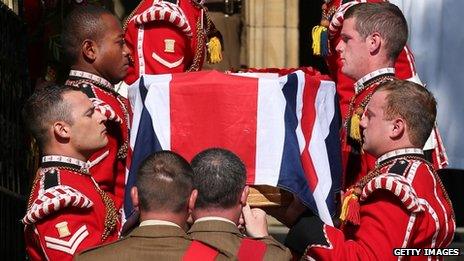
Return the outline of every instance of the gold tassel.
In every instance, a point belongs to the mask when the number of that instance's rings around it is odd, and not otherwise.
[[[349,136],[353,139],[359,142],[361,142],[360,122],[361,118],[359,114],[355,113],[354,113],[351,118],[350,123],[350,131]]]
[[[319,26],[314,26],[312,30],[312,39],[313,43],[312,46],[313,54],[319,56],[325,56],[329,55],[329,45],[327,29],[326,27],[322,25],[317,25]]]
[[[221,43],[218,37],[215,36],[211,38],[210,39],[207,45],[208,53],[207,59],[209,64],[210,63],[213,64],[218,63],[222,61],[222,48]]]
[[[313,54],[316,55],[320,56],[321,54],[321,34],[324,29],[326,29],[325,27],[317,25],[318,26],[314,26],[312,30],[312,39],[313,41],[312,46]]]
[[[359,198],[359,194],[357,190],[356,189],[352,189],[347,192],[347,194],[343,201],[340,217],[343,223],[349,222],[355,225],[359,225],[360,223],[360,207],[358,199]]]
[[[348,207],[348,202],[351,200],[357,200],[357,199],[356,195],[352,194],[345,196],[344,200],[343,201],[340,215],[340,219],[343,221],[347,220],[346,219]]]

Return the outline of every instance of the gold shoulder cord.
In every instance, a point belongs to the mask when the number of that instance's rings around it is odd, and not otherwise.
[[[100,195],[101,198],[105,207],[105,211],[104,230],[101,237],[101,241],[106,240],[109,235],[113,232],[116,227],[117,222],[118,218],[118,214],[113,200],[109,197],[107,193],[101,189],[93,178],[93,177],[88,174],[83,173],[79,170],[73,168],[65,167],[60,167],[60,168],[72,171],[89,177],[94,185],[95,188]]]
[[[125,20],[123,24],[123,31],[125,32],[127,28],[128,24],[129,23],[131,19],[135,14],[138,10],[144,1],[145,0],[141,0],[139,4],[137,6],[129,15]]]
[[[200,67],[201,60],[202,55],[201,55],[205,47],[206,35],[204,31],[203,30],[201,23],[201,19],[198,19],[197,24],[196,22],[197,36],[197,46],[192,64],[186,72],[199,71]]]
[[[107,238],[116,227],[117,222],[118,218],[118,214],[113,200],[107,195],[107,193],[100,189],[98,185],[96,183],[95,186],[97,190],[100,195],[105,206],[105,213],[104,230],[102,235],[101,238],[102,241],[106,240]]]
[[[33,197],[32,196],[34,192],[37,188],[39,182],[42,176],[42,172],[41,171],[37,171],[36,175],[32,184],[32,186],[30,194],[28,199],[27,210],[28,212],[30,209],[33,201]]]
[[[352,96],[350,100],[349,107],[343,126],[346,130],[347,136],[354,140],[359,144],[362,143],[360,135],[359,124],[365,109],[375,91],[375,87],[377,87],[383,83],[387,81],[393,80],[393,77],[389,75],[383,76],[373,81],[365,88],[361,91]],[[359,105],[355,109],[356,98],[364,92],[370,92],[363,99]],[[353,133],[352,128],[356,128],[359,133]],[[355,117],[358,121],[354,121],[358,126],[352,126]],[[348,128],[350,125],[350,129]]]

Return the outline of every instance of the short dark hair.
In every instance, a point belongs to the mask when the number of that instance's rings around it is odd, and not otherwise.
[[[103,37],[103,33],[106,29],[104,23],[102,23],[100,19],[103,14],[113,15],[110,11],[101,7],[92,5],[86,5],[84,6],[79,6],[73,9],[66,18],[63,27],[61,35],[61,41],[63,48],[63,61],[70,66],[76,63],[80,54],[82,42],[87,39],[98,41]]]
[[[43,150],[50,138],[47,133],[50,125],[57,121],[63,121],[71,125],[73,124],[73,119],[71,110],[68,103],[64,100],[63,95],[70,91],[82,91],[75,87],[64,85],[51,85],[35,91],[25,104],[22,111],[22,115],[24,123],[38,143],[40,149]]]
[[[344,19],[355,18],[355,27],[359,34],[364,38],[376,32],[378,32],[386,42],[385,46],[389,59],[394,60],[396,59],[406,44],[408,36],[408,31],[407,22],[401,10],[396,5],[386,2],[380,3],[362,3],[354,5],[347,10],[344,15]]]
[[[433,94],[424,87],[418,84],[404,80],[395,80],[393,81],[389,81],[379,86],[376,91],[387,91],[386,104],[383,109],[384,113],[384,118],[387,120],[391,120],[395,117],[402,117],[407,123],[410,142],[421,149],[425,144],[435,124],[437,109],[437,104]]]
[[[137,173],[137,180],[135,186],[137,187],[140,202],[140,206],[143,211],[166,211],[178,213],[187,208],[189,197],[193,189],[193,172],[188,162],[182,156],[170,151],[160,151],[154,153],[143,161]]]
[[[245,166],[238,156],[228,150],[219,148],[212,148],[203,151],[198,154],[192,159],[191,163],[194,173],[194,186],[198,191],[198,196],[196,202],[196,208],[230,208],[239,202],[241,194],[246,182],[246,170]]]

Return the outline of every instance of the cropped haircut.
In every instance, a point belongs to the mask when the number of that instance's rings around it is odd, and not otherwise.
[[[32,95],[26,102],[22,110],[22,114],[23,122],[36,140],[41,150],[43,150],[45,145],[49,142],[50,138],[47,133],[54,122],[63,121],[71,125],[72,125],[74,120],[68,103],[63,98],[64,94],[71,91],[82,91],[75,87],[64,85],[51,85],[35,91]]]
[[[142,162],[137,174],[137,180],[135,186],[137,186],[140,203],[140,208],[144,211],[165,211],[173,213],[178,213],[187,208],[189,197],[193,189],[193,172],[188,162],[182,156],[170,151],[160,151],[151,155]]]
[[[191,163],[194,173],[194,186],[198,191],[198,196],[196,202],[196,208],[231,208],[239,202],[242,192],[246,182],[246,169],[244,163],[232,152],[225,149],[217,148],[212,148],[203,151],[198,154],[192,159]]]
[[[383,109],[385,120],[392,120],[396,117],[401,117],[407,123],[410,142],[415,146],[422,148],[425,144],[435,124],[437,109],[437,104],[433,94],[424,87],[418,84],[409,81],[401,80],[393,80],[385,83],[379,86],[376,92],[381,91],[386,91],[387,93],[385,106]]]
[[[385,41],[385,47],[389,59],[394,60],[396,59],[406,44],[408,36],[408,31],[407,22],[401,10],[396,5],[386,2],[380,3],[363,3],[357,4],[351,7],[345,12],[344,17],[345,20],[349,18],[355,18],[355,28],[364,39],[377,31]]]
[[[63,27],[61,35],[61,43],[63,47],[63,55],[65,63],[70,66],[76,63],[80,54],[82,51],[82,43],[87,39],[98,41],[102,38],[106,29],[100,19],[103,14],[113,15],[110,11],[101,7],[92,5],[86,5],[84,6],[79,6],[73,9],[66,18]]]

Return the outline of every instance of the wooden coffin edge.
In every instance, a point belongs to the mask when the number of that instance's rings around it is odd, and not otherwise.
[[[250,187],[250,192],[248,196],[247,201],[251,207],[277,207],[288,206],[291,202],[293,198],[292,193],[282,189],[270,186],[264,185],[255,185]]]

